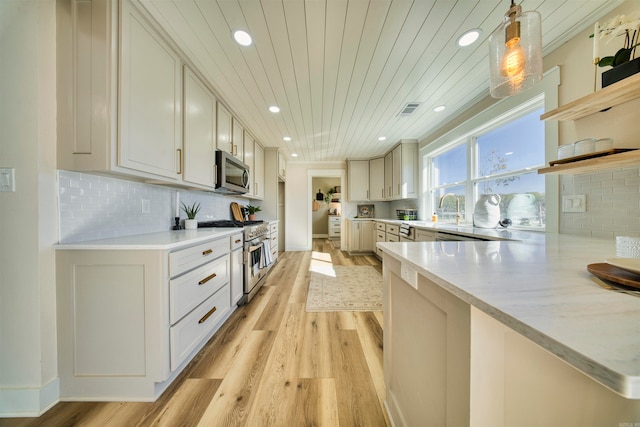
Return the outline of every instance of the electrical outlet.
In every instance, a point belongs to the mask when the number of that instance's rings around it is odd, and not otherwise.
[[[0,191],[5,192],[15,192],[15,173],[14,168],[0,168]]]
[[[142,199],[142,212],[143,214],[150,213],[150,200],[148,199]]]
[[[570,195],[562,197],[562,212],[586,212],[586,195]]]

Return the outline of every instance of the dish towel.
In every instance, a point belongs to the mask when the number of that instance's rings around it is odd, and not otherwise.
[[[264,242],[263,240],[260,258],[260,268],[263,268],[269,266],[273,262],[272,260],[270,248],[270,242],[269,240],[265,240]]]
[[[401,223],[399,233],[404,236],[407,237],[410,235],[410,225],[406,223]]]

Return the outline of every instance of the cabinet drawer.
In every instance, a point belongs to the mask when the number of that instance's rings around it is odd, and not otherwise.
[[[170,281],[170,322],[173,324],[183,317],[190,311],[197,306],[205,299],[214,293],[229,281],[229,254]]]
[[[329,237],[340,237],[341,235],[340,229],[329,229]]]
[[[234,250],[242,247],[243,245],[243,237],[242,233],[231,235],[229,240],[230,244],[230,250]]]
[[[376,231],[376,241],[380,241],[382,242],[386,241],[386,232]]]
[[[272,261],[274,261],[275,262],[278,256],[278,249],[277,245],[271,247],[271,253]]]
[[[390,224],[386,224],[386,232],[392,234],[398,235],[399,233],[399,226],[397,225]]]
[[[229,252],[230,243],[228,238],[224,238],[205,243],[185,249],[170,253],[169,256],[169,269],[170,277],[174,277],[219,257]]]
[[[337,225],[339,226],[341,221],[341,217],[334,216],[330,216],[329,219],[329,224],[332,225]]]
[[[400,236],[400,242],[412,242],[415,241],[411,238],[403,236]]]
[[[270,225],[270,232],[273,233],[277,233],[278,231],[278,224],[276,223]]]
[[[387,242],[399,242],[399,236],[391,234],[387,234],[386,239]]]
[[[270,239],[270,243],[271,247],[272,248],[276,247],[277,249],[278,243],[278,239],[277,235],[275,236],[272,235]]]
[[[210,297],[175,325],[170,328],[170,340],[171,356],[170,369],[173,371],[185,360],[202,341],[217,325],[219,321],[228,311],[230,307],[230,296],[229,285],[227,284]]]
[[[376,229],[378,230],[385,231],[385,223],[381,222],[376,222]]]

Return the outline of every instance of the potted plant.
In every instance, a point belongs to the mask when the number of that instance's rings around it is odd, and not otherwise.
[[[256,220],[256,216],[255,214],[260,211],[261,211],[261,208],[258,206],[247,205],[246,208],[249,215],[248,214],[248,219],[251,220]]]
[[[327,204],[331,202],[333,197],[333,195],[335,192],[333,188],[332,188],[327,191],[327,194],[324,199]]]
[[[195,218],[200,209],[200,204],[195,202],[190,206],[185,205],[182,201],[182,209],[186,214],[188,219],[185,220],[185,229],[197,229],[197,222]]]
[[[640,10],[627,15],[620,15],[613,18],[601,27],[596,23],[593,36],[594,38],[594,56],[598,57],[598,38],[606,38],[608,42],[620,36],[623,37],[623,47],[618,50],[613,56],[606,56],[602,58],[598,58],[598,66],[602,67],[611,66],[613,68],[602,73],[602,86],[605,87],[640,71],[640,59],[635,58],[635,51],[637,46],[639,46],[638,39],[640,35]]]

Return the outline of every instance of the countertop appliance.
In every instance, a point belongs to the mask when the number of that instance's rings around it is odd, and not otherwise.
[[[273,263],[271,259],[270,244],[270,228],[263,220],[249,221],[223,220],[215,220],[213,221],[205,221],[197,223],[199,228],[243,228],[243,286],[244,296],[237,305],[242,305],[248,303],[255,295],[263,284],[268,271]]]
[[[216,150],[216,181],[215,192],[226,194],[242,194],[249,192],[249,166],[245,164],[231,154],[221,150]]]

